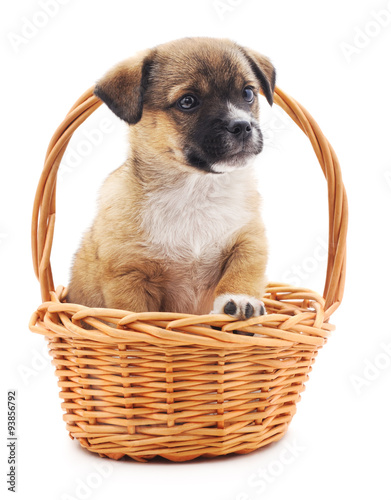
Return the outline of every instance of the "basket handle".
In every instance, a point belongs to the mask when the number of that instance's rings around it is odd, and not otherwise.
[[[295,122],[308,137],[315,152],[328,184],[329,228],[328,261],[325,285],[323,295],[325,302],[325,313],[326,319],[336,310],[342,300],[345,280],[346,262],[346,242],[348,211],[347,206],[347,199],[341,175],[339,163],[334,151],[317,124],[308,112],[298,103],[278,88],[275,88],[275,101]],[[103,102],[93,94],[95,87],[91,87],[78,99],[54,134],[49,144],[44,165],[35,196],[32,219],[32,253],[35,273],[40,283],[42,299],[44,301],[50,300],[50,292],[54,290],[54,286],[50,262],[50,256],[54,234],[55,214],[56,181],[58,168],[67,146],[74,132]]]

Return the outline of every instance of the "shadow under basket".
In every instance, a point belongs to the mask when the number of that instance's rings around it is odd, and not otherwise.
[[[173,461],[186,461],[201,456],[213,457],[233,453],[248,453],[282,437],[296,411],[296,406],[318,351],[325,343],[333,328],[328,319],[342,301],[346,261],[347,202],[338,161],[332,148],[309,113],[293,99],[276,88],[275,103],[282,107],[309,138],[328,184],[329,219],[329,241],[327,275],[323,297],[310,290],[277,283],[270,283],[263,298],[267,315],[240,322],[226,315],[195,315],[153,312],[136,313],[121,310],[89,308],[81,305],[66,303],[66,288],[60,286],[55,290],[51,271],[50,258],[54,230],[56,178],[59,165],[73,133],[86,118],[102,104],[90,88],[73,106],[51,140],[35,198],[32,226],[32,243],[34,267],[41,286],[42,304],[30,319],[30,329],[46,337],[56,370],[66,425],[71,437],[77,439],[83,447],[102,456],[118,459],[125,455],[142,462],[159,455]],[[238,335],[234,331],[254,334],[254,336]]]

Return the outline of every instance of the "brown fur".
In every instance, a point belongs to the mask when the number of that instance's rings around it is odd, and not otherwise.
[[[211,312],[215,296],[229,293],[249,295],[260,298],[264,292],[267,249],[263,225],[259,215],[259,197],[254,186],[254,179],[250,176],[246,182],[247,195],[244,209],[251,214],[250,220],[226,241],[225,245],[211,260],[205,251],[199,257],[191,256],[177,259],[158,250],[149,241],[142,222],[146,215],[146,200],[158,199],[163,188],[183,184],[196,169],[186,161],[185,147],[196,132],[193,115],[179,112],[172,104],[196,84],[198,93],[217,105],[221,96],[246,83],[258,88],[269,84],[269,89],[263,88],[265,95],[274,89],[274,72],[269,60],[254,52],[240,47],[231,41],[200,38],[171,42],[140,54],[121,63],[107,73],[97,84],[96,92],[116,114],[130,124],[129,133],[131,147],[128,160],[108,177],[101,190],[98,213],[92,226],[83,237],[82,243],[75,257],[67,300],[93,307],[117,308],[133,311],[173,311],[202,314]],[[254,102],[254,116],[258,116],[258,103]],[[261,72],[265,81],[260,83],[257,71]],[[200,177],[215,174],[199,173]]]

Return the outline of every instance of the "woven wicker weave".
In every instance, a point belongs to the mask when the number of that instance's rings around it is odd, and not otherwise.
[[[30,319],[30,330],[46,336],[56,370],[66,425],[71,437],[78,439],[82,446],[93,452],[116,459],[126,455],[142,462],[158,455],[174,461],[189,460],[199,456],[213,456],[248,452],[282,438],[292,418],[319,348],[323,346],[333,328],[328,321],[343,297],[346,256],[347,202],[338,162],[333,150],[313,119],[301,105],[276,88],[275,102],[285,110],[309,138],[328,183],[329,218],[329,248],[327,274],[323,297],[310,290],[277,283],[269,284],[264,300],[268,314],[260,318],[239,322],[226,315],[201,316],[153,312],[139,313],[110,309],[94,309],[65,302],[66,288],[54,288],[50,260],[55,218],[56,175],[63,154],[73,133],[86,118],[102,104],[91,88],[77,101],[55,133],[49,145],[43,172],[38,187],[33,210],[32,241],[34,268],[40,283],[43,303]],[[254,337],[232,334],[233,330],[256,333]],[[220,327],[221,331],[209,327]]]

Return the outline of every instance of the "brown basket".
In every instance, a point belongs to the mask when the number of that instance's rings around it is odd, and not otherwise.
[[[54,289],[50,260],[55,218],[56,175],[62,157],[74,131],[102,104],[90,88],[74,105],[50,142],[34,205],[32,227],[32,247],[35,272],[40,282],[43,303],[30,319],[30,330],[46,336],[61,390],[62,407],[69,434],[90,451],[116,459],[126,455],[141,462],[158,455],[174,461],[185,461],[201,456],[212,456],[249,452],[281,438],[292,418],[319,348],[323,346],[333,327],[328,322],[330,316],[340,304],[343,294],[346,257],[347,202],[338,161],[332,148],[309,113],[293,99],[276,88],[275,102],[284,109],[309,138],[328,182],[329,222],[329,246],[327,275],[323,297],[310,290],[274,283],[269,284],[264,299],[268,315],[240,323],[225,315],[202,316],[157,312],[135,313],[120,310],[90,308],[65,302],[66,288]],[[256,333],[254,337],[234,334],[233,329]],[[92,329],[82,328],[86,322]],[[209,326],[221,327],[219,331]]]

